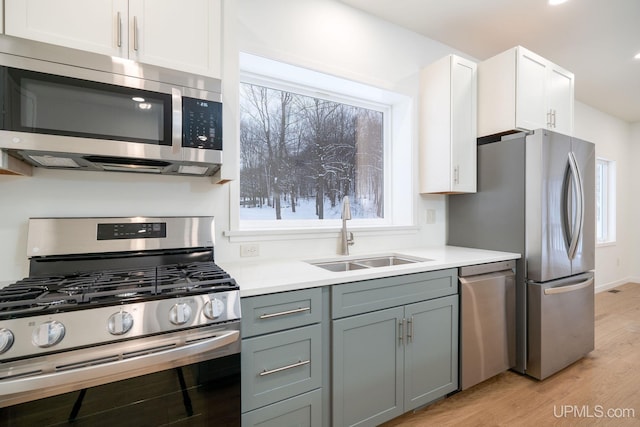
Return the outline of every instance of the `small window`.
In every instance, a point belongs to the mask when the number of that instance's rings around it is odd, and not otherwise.
[[[614,243],[616,240],[616,224],[615,220],[616,216],[616,166],[615,161],[599,158],[596,160],[596,239],[598,244]]]

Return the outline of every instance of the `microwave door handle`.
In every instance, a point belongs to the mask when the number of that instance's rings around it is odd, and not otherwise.
[[[582,231],[584,219],[584,199],[582,179],[575,155],[573,152],[569,152],[569,166],[571,174],[571,180],[576,196],[576,212],[573,221],[571,235],[571,239],[568,254],[570,259],[574,259],[578,248],[578,244]]]
[[[175,155],[179,155],[181,150],[182,140],[182,94],[180,90],[176,88],[171,88],[172,104],[172,153]]]

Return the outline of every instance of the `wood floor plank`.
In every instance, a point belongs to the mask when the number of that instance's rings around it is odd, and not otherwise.
[[[539,381],[510,371],[501,374],[471,388],[428,406],[385,423],[383,427],[464,426],[540,426],[640,426],[640,284],[630,283],[617,287],[618,293],[605,291],[595,296],[595,350],[586,357],[543,381]]]

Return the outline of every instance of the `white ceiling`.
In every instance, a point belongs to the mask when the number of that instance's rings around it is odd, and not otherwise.
[[[516,45],[521,45],[573,72],[576,77],[575,92],[576,100],[632,123],[640,122],[640,60],[632,58],[640,51],[640,0],[572,0],[557,6],[549,6],[546,0],[340,0],[344,3],[448,45],[481,61]]]

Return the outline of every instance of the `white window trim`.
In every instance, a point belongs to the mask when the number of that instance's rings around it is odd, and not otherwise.
[[[294,92],[381,111],[385,114],[384,130],[385,134],[385,219],[352,219],[349,224],[350,229],[357,229],[375,234],[389,230],[399,231],[418,230],[415,198],[413,188],[414,151],[412,122],[413,108],[413,100],[408,96],[372,87],[367,85],[245,53],[240,53],[241,81]],[[341,225],[340,219],[288,221],[239,221],[239,182],[230,190],[230,230],[224,234],[231,238],[236,237],[242,239],[253,236],[259,239],[270,240],[282,235],[310,238],[315,237],[326,237],[326,232],[335,232]]]
[[[614,160],[598,157],[596,160],[596,165],[603,162],[606,166],[606,183],[605,202],[606,239],[601,241],[598,240],[596,223],[596,247],[603,247],[616,245],[616,190],[617,174],[616,163]]]

